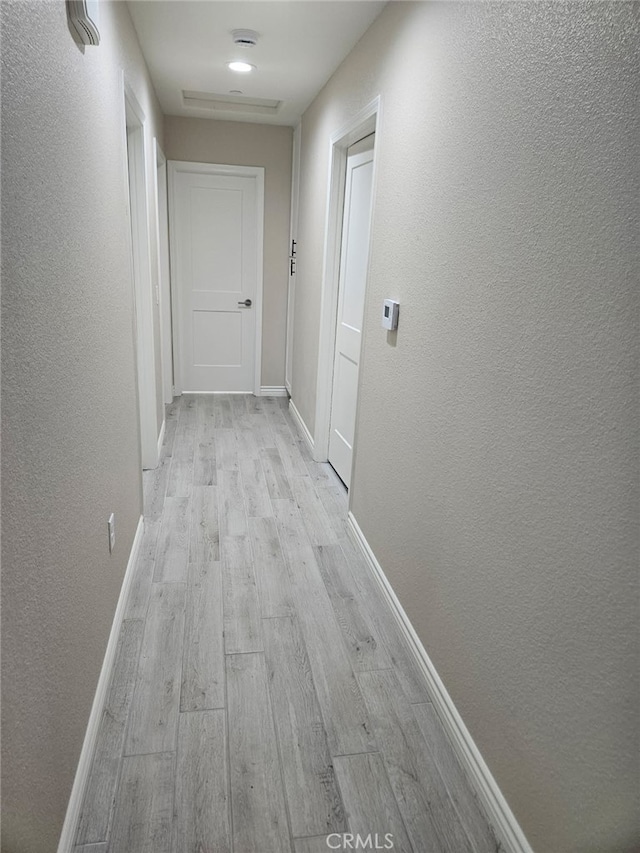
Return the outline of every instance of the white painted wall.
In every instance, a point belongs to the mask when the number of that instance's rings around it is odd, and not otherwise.
[[[2,276],[2,438],[2,622],[3,806],[2,849],[14,853],[49,853],[56,848],[127,560],[142,507],[141,476],[133,337],[133,303],[127,217],[122,70],[148,118],[147,153],[153,171],[152,137],[162,138],[162,119],[125,3],[100,2],[101,45],[81,50],[71,38],[64,2],[2,4]],[[106,519],[113,510],[116,518],[116,548],[109,556]]]
[[[291,209],[288,250],[289,256],[287,302],[287,316],[285,358],[285,384],[287,391],[291,392],[293,365],[294,314],[295,298],[295,268],[297,260],[297,254],[296,250],[298,234],[298,208],[300,173],[300,148],[301,126],[299,122],[293,133],[292,161],[291,176]]]
[[[638,849],[638,631],[637,287],[639,34],[637,4],[390,3],[303,116],[292,401],[313,431],[329,136],[380,93],[383,117],[377,133],[378,183],[374,212],[372,261],[367,296],[352,510],[533,848],[541,853],[589,853]],[[394,297],[401,303],[398,336],[389,339],[379,323],[383,298]]]

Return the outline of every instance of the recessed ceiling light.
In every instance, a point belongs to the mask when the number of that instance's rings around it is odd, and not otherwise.
[[[227,64],[229,69],[233,71],[242,73],[246,73],[250,72],[256,68],[256,66],[246,62],[240,61],[232,61]]]

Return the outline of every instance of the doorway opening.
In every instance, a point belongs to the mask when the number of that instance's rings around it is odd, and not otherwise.
[[[145,114],[131,89],[125,81],[124,88],[128,190],[134,306],[134,328],[142,469],[155,468],[158,462],[158,444],[154,337],[153,322],[153,302],[145,157]]]
[[[350,488],[356,448],[355,444],[359,371],[364,305],[370,248],[370,225],[375,187],[375,132],[379,129],[381,105],[379,96],[330,137],[329,177],[325,248],[321,302],[320,335],[314,444],[314,458],[318,461],[330,461],[346,485]],[[350,286],[347,279],[350,274],[355,275]],[[369,142],[360,142],[369,136]]]
[[[347,148],[346,173],[337,310],[328,456],[328,460],[346,486],[350,487],[355,437],[356,411],[367,272],[368,267],[372,192],[374,133]]]

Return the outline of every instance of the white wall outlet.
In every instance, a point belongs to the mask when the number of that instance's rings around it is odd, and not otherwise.
[[[113,512],[109,517],[108,522],[109,545],[109,549],[110,553],[113,552],[115,545],[115,516]]]

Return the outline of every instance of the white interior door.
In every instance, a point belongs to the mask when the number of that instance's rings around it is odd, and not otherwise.
[[[348,488],[350,486],[355,430],[356,407],[365,293],[369,250],[373,165],[373,135],[354,145],[348,150],[342,234],[336,335],[332,393],[329,448],[328,459]]]
[[[255,386],[259,364],[258,327],[261,307],[262,227],[262,170],[253,169],[254,174],[242,174],[242,170],[201,164],[172,163],[171,220],[173,285],[178,369],[180,392],[258,392]]]

